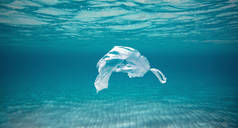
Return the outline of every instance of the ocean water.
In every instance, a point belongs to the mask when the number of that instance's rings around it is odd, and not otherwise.
[[[0,2],[0,128],[238,128],[238,11],[238,0],[209,0],[205,1],[199,0],[124,0],[120,1],[114,0],[74,0],[70,1],[62,0],[5,0]],[[97,61],[116,45],[132,47],[136,49],[149,60],[151,66],[160,69],[167,78],[167,84],[161,84],[151,72],[146,73],[144,77],[130,78],[124,73],[113,73],[109,81],[109,87],[97,93],[94,84],[98,72],[96,67]]]

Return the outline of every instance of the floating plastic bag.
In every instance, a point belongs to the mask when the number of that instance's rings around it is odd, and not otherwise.
[[[160,70],[155,68],[150,68],[150,65],[147,59],[143,56],[135,49],[129,47],[119,46],[114,46],[108,53],[101,58],[97,64],[98,71],[99,73],[96,79],[94,84],[97,91],[97,93],[103,89],[108,88],[108,82],[110,77],[113,72],[123,72],[127,73],[130,78],[137,77],[143,77],[145,73],[149,70],[153,72],[153,73],[158,79],[161,83],[166,83],[166,78]]]

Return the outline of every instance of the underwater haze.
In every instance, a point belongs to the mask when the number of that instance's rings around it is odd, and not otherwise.
[[[238,0],[232,0],[110,0],[0,0],[0,128],[238,128],[238,123]],[[115,46],[127,46],[137,50],[148,59],[151,67],[158,68],[167,77],[167,82],[162,85],[152,72],[147,72],[143,77],[129,78],[127,73],[115,72],[111,75],[107,88],[97,93],[94,83],[98,74],[96,63]]]

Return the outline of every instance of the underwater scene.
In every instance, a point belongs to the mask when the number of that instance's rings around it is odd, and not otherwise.
[[[238,128],[238,0],[233,0],[0,0],[0,128]]]

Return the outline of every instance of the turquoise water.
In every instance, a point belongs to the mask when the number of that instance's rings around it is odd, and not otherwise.
[[[151,0],[118,1],[114,0],[103,1],[89,0],[78,0],[68,1],[52,0],[48,1],[44,0],[6,0],[0,2],[0,128],[7,128],[99,128],[187,128],[238,128],[238,66],[238,0],[211,0],[207,1],[195,0],[191,1],[185,0],[165,0],[161,1]],[[130,79],[125,73],[113,73],[109,81],[109,88],[101,91],[97,94],[94,86],[94,82],[98,73],[96,66],[98,60],[102,57],[115,45],[129,46],[136,49],[149,60],[151,66],[160,69],[167,78],[167,84],[161,84],[151,72],[146,73],[144,77]]]

